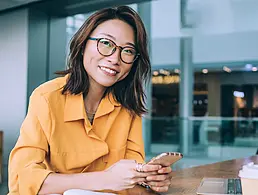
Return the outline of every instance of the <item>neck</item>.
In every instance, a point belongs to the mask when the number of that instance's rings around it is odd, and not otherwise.
[[[84,98],[84,102],[85,108],[88,113],[95,113],[102,98],[105,92],[106,88],[102,86],[97,85],[99,86],[94,85],[91,81],[88,93]]]

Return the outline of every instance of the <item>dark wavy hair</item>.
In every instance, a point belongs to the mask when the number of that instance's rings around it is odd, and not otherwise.
[[[70,74],[69,75],[67,82],[63,89],[62,93],[64,94],[68,92],[75,95],[82,93],[87,96],[89,88],[89,80],[88,75],[84,68],[82,52],[90,35],[96,27],[107,20],[118,19],[123,21],[130,25],[133,28],[134,32],[136,46],[139,56],[133,64],[131,71],[124,79],[107,88],[105,95],[112,93],[116,101],[118,102],[132,113],[140,116],[147,111],[145,103],[146,96],[144,92],[144,86],[150,77],[150,61],[147,46],[147,35],[142,21],[138,14],[134,10],[127,6],[120,6],[118,7],[101,9],[90,16],[72,38],[70,42],[70,52],[67,61],[67,70],[56,72],[57,74],[62,75]]]

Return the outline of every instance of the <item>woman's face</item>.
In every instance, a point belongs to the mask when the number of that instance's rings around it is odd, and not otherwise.
[[[113,54],[109,56],[104,56],[100,54],[97,48],[98,40],[88,40],[86,44],[85,49],[83,55],[83,61],[84,67],[88,75],[90,80],[90,84],[97,85],[105,88],[111,86],[117,82],[125,78],[129,73],[132,67],[133,63],[128,64],[124,62],[120,59],[120,54],[121,50],[117,48]],[[112,19],[114,20],[109,20],[102,23],[94,30],[90,36],[92,38],[105,38],[111,40],[118,46],[124,47],[128,46],[130,47],[135,46],[135,40],[133,28],[128,24],[123,21],[116,19]],[[107,42],[103,42],[104,46],[106,46]]]

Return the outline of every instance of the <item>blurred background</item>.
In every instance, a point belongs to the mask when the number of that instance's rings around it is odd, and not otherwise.
[[[157,0],[153,1],[137,0],[0,0],[0,138],[0,172],[1,176],[0,194],[7,194],[7,170],[9,154],[15,143],[19,134],[19,129],[27,111],[28,99],[32,91],[40,84],[55,77],[54,72],[65,68],[65,60],[68,53],[69,40],[91,13],[101,8],[118,5],[129,5],[139,13],[144,22],[149,38],[149,46],[152,68],[152,79],[146,89],[148,99],[147,104],[150,111],[143,119],[143,128],[146,156],[147,160],[161,152],[178,151],[184,153],[184,159],[174,165],[174,170],[230,159],[255,155],[258,147],[258,12],[258,0]]]

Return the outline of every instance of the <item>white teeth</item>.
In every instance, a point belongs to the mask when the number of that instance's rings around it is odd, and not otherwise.
[[[107,72],[112,74],[116,74],[116,71],[109,69],[105,67],[101,67],[99,68]]]

